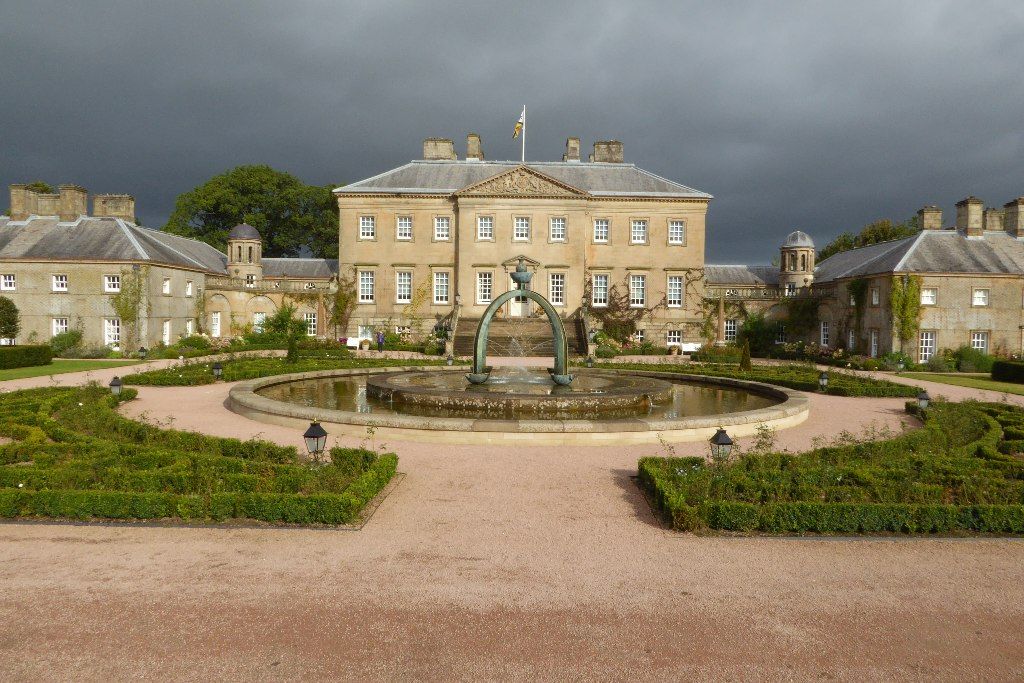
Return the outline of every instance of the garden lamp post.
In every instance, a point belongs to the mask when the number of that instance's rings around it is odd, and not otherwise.
[[[724,428],[719,427],[714,435],[710,438],[710,444],[712,459],[716,462],[723,462],[728,459],[733,443],[732,439],[729,437]]]
[[[318,421],[314,420],[310,424],[308,429],[304,432],[303,436],[306,448],[313,460],[318,463],[320,462],[325,449],[328,434]]]
[[[585,360],[585,366],[588,368],[593,368],[595,362],[593,357],[591,356],[589,354]]]
[[[148,351],[145,346],[141,346],[138,351],[138,357],[143,360],[145,360],[147,356],[148,352]]]
[[[112,394],[116,396],[120,395],[123,387],[123,382],[117,375],[110,381],[109,386]]]
[[[818,381],[819,387],[822,392],[826,391],[828,386],[829,380],[829,376],[827,372],[821,372],[819,376]]]
[[[222,364],[218,361],[213,363],[212,368],[212,373],[215,378],[215,380],[219,380],[221,377],[223,372],[223,368]]]
[[[917,399],[919,408],[923,410],[928,408],[931,399],[927,392],[928,391],[923,390],[918,394]]]
[[[899,360],[897,364],[897,372],[903,372],[905,368],[905,363],[903,360]]]
[[[449,354],[446,358],[446,365],[451,367],[454,363],[454,359],[453,355]]]

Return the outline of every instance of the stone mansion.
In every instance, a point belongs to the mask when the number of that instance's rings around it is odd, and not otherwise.
[[[924,361],[938,349],[968,345],[991,352],[1020,353],[1024,345],[1024,197],[990,209],[973,196],[958,203],[955,225],[943,226],[941,210],[928,205],[918,213],[922,231],[916,236],[843,252],[817,264],[814,241],[804,232],[792,232],[781,245],[778,266],[705,265],[705,221],[711,195],[626,163],[620,141],[596,141],[587,161],[581,158],[579,138],[568,138],[561,162],[485,161],[480,137],[470,134],[461,160],[450,139],[427,138],[421,159],[335,190],[339,209],[339,259],[263,258],[259,232],[244,224],[231,230],[226,254],[206,244],[136,225],[131,195],[96,195],[91,214],[85,189],[63,184],[55,195],[34,192],[24,185],[11,185],[11,215],[0,217],[0,294],[14,300],[22,315],[22,344],[77,327],[90,345],[120,346],[123,324],[113,305],[128,277],[142,282],[136,334],[140,345],[169,344],[198,330],[215,337],[233,336],[261,323],[286,300],[294,303],[313,337],[366,337],[379,328],[407,331],[449,330],[455,339],[470,333],[492,299],[512,287],[509,274],[521,258],[534,273],[532,284],[563,316],[577,352],[586,353],[588,334],[601,327],[605,314],[636,315],[638,336],[658,346],[693,348],[702,343],[733,341],[746,316],[761,312],[778,330],[778,342],[804,340],[878,356],[899,348]],[[916,339],[902,342],[895,333],[889,298],[893,279],[905,275],[920,276],[922,310]],[[341,288],[350,288],[355,308],[344,327],[332,325],[325,302]],[[817,310],[814,328],[797,333],[786,324],[793,302],[810,300]],[[509,302],[499,314],[507,321],[530,321],[536,313],[526,298]],[[855,306],[856,291],[866,300]]]

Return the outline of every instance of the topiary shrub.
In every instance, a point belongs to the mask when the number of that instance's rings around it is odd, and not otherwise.
[[[1024,383],[1024,362],[1020,361],[998,360],[993,363],[991,374],[991,378],[995,380],[1014,383]]]
[[[17,307],[12,300],[4,296],[0,296],[0,339],[16,339],[20,331],[20,315]]]
[[[746,340],[743,345],[739,365],[740,370],[748,371],[752,369],[751,358],[751,353],[749,340]]]
[[[52,348],[48,345],[25,345],[23,346],[12,346],[0,347],[0,369],[6,369],[47,365],[52,361]]]

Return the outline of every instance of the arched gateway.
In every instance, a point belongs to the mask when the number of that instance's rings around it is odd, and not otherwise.
[[[491,368],[486,366],[486,355],[489,328],[491,320],[500,307],[514,297],[526,297],[537,303],[543,310],[547,316],[552,329],[554,345],[554,367],[549,369],[550,377],[558,385],[569,385],[575,377],[567,372],[568,347],[564,327],[558,314],[546,298],[527,287],[533,275],[525,266],[524,258],[520,257],[515,271],[510,275],[518,288],[504,293],[493,300],[486,310],[478,326],[474,341],[474,360],[471,373],[466,375],[467,380],[474,384],[483,384],[489,379]]]

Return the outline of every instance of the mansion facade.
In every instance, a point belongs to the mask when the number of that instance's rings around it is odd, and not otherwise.
[[[579,138],[569,138],[561,162],[485,161],[480,136],[468,135],[465,158],[458,159],[451,139],[429,138],[423,143],[423,158],[334,190],[339,210],[339,259],[263,258],[259,231],[243,223],[230,231],[226,253],[204,243],[136,225],[131,195],[96,195],[91,202],[84,188],[64,184],[53,194],[35,192],[25,185],[11,185],[11,215],[0,217],[0,294],[13,300],[23,316],[20,343],[43,342],[65,330],[81,329],[86,346],[159,345],[199,332],[215,337],[234,337],[257,328],[285,302],[295,306],[310,336],[364,339],[381,330],[420,336],[440,330],[454,353],[464,353],[480,316],[496,297],[514,287],[509,275],[521,260],[534,273],[530,286],[548,299],[563,319],[577,353],[589,353],[592,334],[610,321],[628,318],[636,323],[638,339],[690,351],[705,343],[734,342],[747,316],[761,313],[777,330],[777,343],[804,341],[876,357],[899,349],[924,362],[939,350],[965,345],[1001,355],[1024,353],[1024,197],[991,208],[972,196],[958,203],[955,224],[944,227],[941,209],[927,205],[917,214],[921,232],[915,236],[846,251],[817,263],[813,238],[797,230],[783,240],[775,266],[705,264],[706,217],[711,195],[626,163],[620,141],[597,141],[587,160],[581,159]],[[899,339],[890,301],[893,282],[912,275],[920,282],[918,331],[912,340]],[[500,336],[501,326],[542,322],[528,298],[513,298],[499,310],[492,337]],[[354,303],[347,321],[330,320],[332,302],[347,292]],[[792,316],[796,306],[814,312],[814,324],[798,329]],[[127,288],[137,296],[130,322],[123,318]]]

